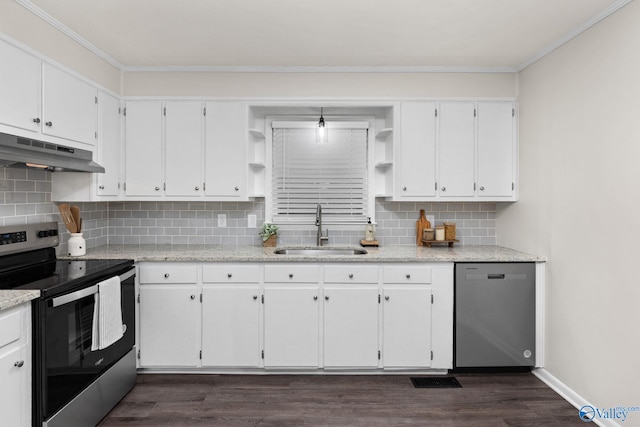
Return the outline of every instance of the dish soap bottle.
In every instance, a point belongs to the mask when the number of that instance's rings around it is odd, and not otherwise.
[[[369,216],[368,221],[368,222],[365,227],[365,241],[374,241],[375,239],[374,226],[371,221],[371,219]]]

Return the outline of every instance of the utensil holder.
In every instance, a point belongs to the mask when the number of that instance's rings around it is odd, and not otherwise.
[[[81,256],[86,254],[86,242],[83,237],[83,233],[70,233],[71,236],[68,241],[68,256]]]

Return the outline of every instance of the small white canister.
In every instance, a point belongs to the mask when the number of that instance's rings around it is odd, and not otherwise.
[[[71,233],[70,232],[71,236],[68,241],[68,256],[81,256],[86,254],[86,243],[82,233]]]
[[[435,230],[435,240],[438,241],[444,241],[445,239],[445,230],[444,226],[437,226]]]

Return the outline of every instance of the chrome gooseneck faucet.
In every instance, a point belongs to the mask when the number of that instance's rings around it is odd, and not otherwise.
[[[316,242],[317,246],[322,246],[323,242],[328,242],[328,232],[327,230],[327,235],[323,235],[322,232],[322,208],[320,204],[318,204],[316,210],[316,220],[315,224],[317,227],[317,237]]]

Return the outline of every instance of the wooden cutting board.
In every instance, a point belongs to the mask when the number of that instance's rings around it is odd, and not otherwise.
[[[422,244],[423,230],[427,228],[431,228],[431,226],[430,222],[426,219],[425,212],[425,211],[421,209],[420,212],[420,216],[416,224],[416,244],[419,246],[423,245]]]

